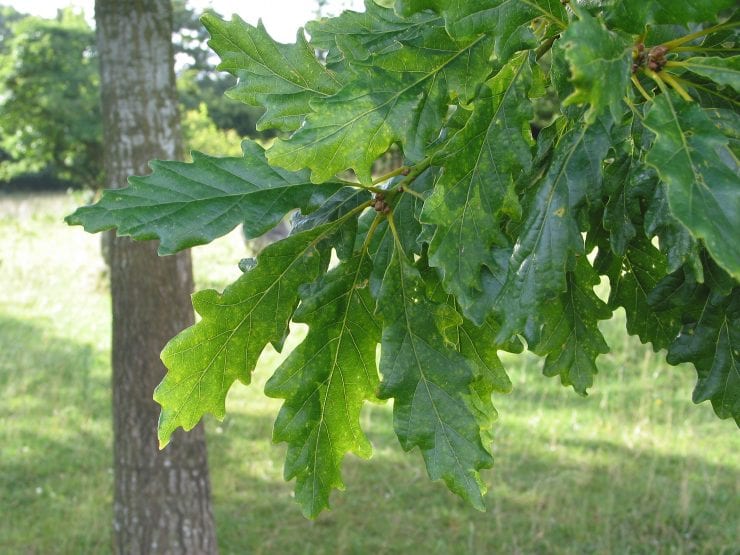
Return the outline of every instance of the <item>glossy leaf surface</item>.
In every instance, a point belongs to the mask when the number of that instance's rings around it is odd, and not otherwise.
[[[130,187],[106,191],[100,201],[94,205],[80,208],[66,219],[68,223],[83,225],[88,232],[95,232],[115,228],[120,236],[128,235],[136,239],[160,239],[159,254],[171,254],[185,248],[209,242],[228,233],[238,225],[243,223],[246,237],[255,238],[272,228],[291,210],[298,208],[308,212],[324,201],[326,196],[340,188],[340,184],[324,186],[320,189],[311,183],[306,172],[297,174],[270,167],[267,163],[262,147],[250,141],[244,141],[242,158],[219,158],[193,152],[193,163],[152,161],[153,173],[147,176],[130,177]]]

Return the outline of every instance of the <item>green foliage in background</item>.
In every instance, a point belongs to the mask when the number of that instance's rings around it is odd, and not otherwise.
[[[738,144],[737,13],[733,0],[704,0],[692,4],[621,2],[399,0],[367,3],[364,13],[349,12],[308,24],[310,37],[285,46],[272,40],[261,26],[203,16],[223,69],[240,79],[230,96],[266,109],[259,126],[289,132],[265,150],[247,141],[242,159],[195,156],[191,165],[158,161],[150,178],[133,178],[129,189],[107,192],[96,206],[81,208],[67,219],[92,231],[114,228],[137,239],[161,239],[161,253],[209,242],[244,221],[260,231],[271,227],[293,208],[300,208],[291,236],[265,250],[223,294],[208,289],[193,296],[201,320],[172,340],[162,354],[169,371],[154,395],[162,407],[159,439],[164,447],[178,425],[190,430],[207,412],[222,418],[227,390],[236,379],[248,384],[258,356],[269,343],[280,351],[293,321],[308,324],[307,336],[266,383],[266,393],[284,400],[272,437],[289,445],[284,476],[296,479],[296,498],[308,517],[328,506],[331,489],[343,487],[340,465],[345,453],[371,454],[359,420],[362,402],[393,399],[393,426],[403,450],[420,450],[429,475],[480,509],[486,488],[479,471],[492,466],[493,393],[507,393],[513,388],[497,353],[528,350],[544,359],[542,371],[585,396],[609,347],[597,324],[624,307],[627,332],[667,352],[668,363],[693,362],[698,375],[693,401],[710,401],[717,415],[740,423],[740,281]],[[373,176],[373,164],[395,144],[404,152],[404,165],[386,175]],[[560,107],[549,126],[531,133],[541,99],[556,97]],[[593,290],[604,276],[609,280],[610,297],[603,301]]]
[[[0,148],[5,151],[6,159],[0,165],[0,180],[7,180],[22,174],[48,172],[59,178],[91,186],[99,182],[102,170],[101,119],[99,104],[99,84],[94,32],[79,13],[69,9],[60,11],[58,17],[50,20],[16,14],[14,20],[7,27],[7,39],[4,31],[0,59]]]
[[[81,13],[70,9],[60,10],[56,18],[50,19],[29,16],[7,7],[0,7],[0,181],[11,181],[20,189],[30,176],[42,175],[47,184],[57,181],[65,188],[70,184],[98,188],[102,175],[102,137],[99,82],[95,35]],[[262,112],[258,107],[246,106],[225,97],[223,93],[235,83],[233,77],[215,72],[208,58],[213,55],[206,45],[207,34],[192,9],[182,0],[174,3],[174,25],[173,42],[179,71],[177,79],[186,157],[191,150],[223,154],[240,154],[239,144],[244,136],[271,137],[271,133],[256,133],[255,126]]]
[[[210,154],[225,155],[238,155],[242,152],[240,147],[241,137],[232,129],[219,129],[211,118],[206,104],[202,101],[196,109],[183,111],[181,120],[183,133],[183,139],[186,146],[186,158],[191,161],[190,151],[196,151]]]
[[[217,128],[226,132],[233,130],[242,137],[267,138],[274,136],[274,133],[256,133],[256,123],[264,110],[258,107],[235,102],[225,96],[226,91],[235,85],[236,81],[231,75],[214,71],[212,60],[213,53],[207,44],[209,36],[195,11],[189,7],[187,0],[173,0],[173,42],[178,73],[177,78],[178,97],[183,112],[202,111],[201,104],[206,104],[209,117]],[[188,131],[185,127],[186,143],[193,134],[193,130]],[[199,149],[198,145],[191,141],[187,148]],[[232,154],[233,146],[220,154]],[[239,152],[237,144],[235,155]],[[213,15],[219,15],[211,10]]]

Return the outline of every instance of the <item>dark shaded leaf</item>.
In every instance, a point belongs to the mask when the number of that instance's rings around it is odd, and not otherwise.
[[[542,325],[538,326],[535,333],[530,332],[526,337],[532,351],[541,356],[547,356],[542,372],[547,376],[560,376],[563,385],[571,385],[580,395],[586,395],[587,388],[593,386],[593,376],[598,372],[594,359],[610,351],[598,327],[598,321],[611,318],[611,310],[593,293],[593,287],[599,283],[599,277],[583,256],[578,256],[574,270],[566,274],[567,290],[557,298],[548,303],[542,310]]]
[[[470,388],[476,377],[476,367],[449,345],[440,330],[461,324],[461,317],[444,305],[437,305],[428,300],[424,293],[424,285],[418,272],[394,244],[394,250],[380,290],[378,304],[383,320],[380,367],[382,377],[379,398],[394,398],[394,427],[404,451],[419,446],[432,480],[443,479],[451,490],[482,510],[485,488],[478,470],[492,466],[492,458],[481,437],[479,408],[472,407]]]
[[[536,319],[542,306],[566,290],[566,270],[571,267],[575,255],[583,252],[583,240],[580,233],[577,213],[588,195],[601,188],[602,178],[602,161],[609,147],[609,129],[601,121],[592,126],[570,131],[561,138],[547,172],[532,191],[528,204],[525,208],[525,218],[510,260],[508,276],[497,307],[503,318],[502,330],[497,340],[501,341],[522,330],[525,321],[533,315]]]
[[[501,216],[519,218],[521,211],[513,182],[520,172],[528,170],[531,163],[531,138],[528,122],[533,117],[528,95],[532,79],[526,53],[512,60],[489,84],[485,92],[474,105],[472,114],[463,128],[454,135],[434,159],[444,168],[432,194],[425,202],[422,214],[422,220],[436,225],[436,231],[429,247],[429,263],[441,270],[445,288],[455,295],[467,317],[476,301],[475,291],[482,291],[481,274],[482,266],[494,266],[491,249],[495,245],[506,247],[509,241],[500,229]]]
[[[722,156],[728,147],[728,140],[712,123],[702,109],[695,104],[682,101],[669,92],[656,97],[646,115],[644,122],[657,136],[646,158],[647,163],[654,167],[667,186],[668,201],[672,214],[686,226],[695,237],[703,240],[708,250],[721,266],[736,278],[740,278],[740,244],[735,233],[740,227],[740,181],[737,162],[732,156]]]
[[[246,238],[255,238],[272,228],[290,211],[299,208],[306,213],[342,186],[337,183],[328,183],[318,187],[309,181],[307,172],[294,173],[268,167],[262,147],[250,141],[243,141],[243,157],[219,158],[193,152],[193,163],[152,161],[153,174],[129,178],[130,187],[107,190],[97,204],[80,208],[65,219],[69,224],[83,225],[88,232],[95,232],[115,228],[119,236],[131,236],[135,239],[160,239],[159,254],[170,254],[195,245],[205,244],[229,232],[243,222]]]
[[[735,0],[702,0],[694,2],[688,1],[664,0],[611,0],[604,3],[609,6],[606,12],[609,23],[617,27],[637,34],[643,32],[646,25],[653,24],[675,24],[684,25],[690,23],[700,23],[706,21],[714,21],[720,11],[736,5]]]
[[[693,399],[696,404],[709,399],[717,415],[721,418],[733,418],[740,428],[740,288],[736,287],[726,296],[716,292],[708,295],[698,319],[685,324],[675,342],[669,347],[667,359],[670,364],[677,364],[683,362],[692,362],[697,369],[698,379],[693,394]]]
[[[656,311],[655,306],[651,306],[650,299],[657,284],[666,274],[665,256],[641,233],[630,243],[623,256],[615,256],[607,272],[610,282],[609,306],[613,310],[620,306],[625,309],[628,333],[638,336],[643,343],[651,342],[655,351],[667,347],[675,338],[681,326],[681,310]]]

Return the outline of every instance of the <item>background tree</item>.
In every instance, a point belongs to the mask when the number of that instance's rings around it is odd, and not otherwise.
[[[188,298],[194,284],[189,252],[162,259],[156,257],[156,246],[135,244],[128,240],[115,239],[110,246],[111,291],[113,311],[112,350],[114,434],[114,548],[121,553],[213,553],[217,551],[211,506],[205,439],[202,426],[191,435],[179,435],[167,451],[158,451],[156,433],[158,410],[151,398],[152,389],[165,373],[158,353],[171,334],[194,321]],[[100,56],[102,102],[105,137],[105,165],[108,187],[123,187],[129,175],[147,173],[150,158],[180,157],[181,149],[171,35],[172,9],[169,0],[96,0],[97,39]]]
[[[9,44],[9,40],[12,36],[12,24],[26,16],[22,13],[9,6],[0,6],[0,52],[5,53]]]
[[[57,18],[52,20],[25,16],[4,7],[0,33],[2,37],[0,52],[0,146],[6,153],[6,159],[0,166],[0,179],[8,179],[23,174],[41,172],[89,186],[99,183],[102,169],[102,159],[97,59],[94,44],[94,33],[82,15],[70,10],[60,10]]]
[[[99,87],[95,34],[82,15],[71,9],[60,10],[56,18],[46,19],[26,15],[8,7],[0,7],[0,168],[0,180],[11,181],[16,188],[51,188],[77,186],[100,188],[102,176],[102,132],[100,124]],[[198,15],[182,0],[174,2],[173,42],[179,69],[177,78],[185,135],[186,152],[194,149],[203,150],[205,145],[217,146],[221,153],[238,152],[241,136],[256,136],[255,125],[262,112],[261,108],[244,105],[225,97],[223,93],[237,82],[230,74],[216,71],[209,61],[208,34],[198,20]]]
[[[236,78],[228,73],[215,70],[215,58],[207,43],[210,37],[204,26],[200,23],[200,15],[191,8],[186,0],[175,0],[173,4],[174,16],[174,28],[173,39],[177,64],[177,79],[179,99],[184,111],[202,111],[200,104],[206,104],[209,117],[218,129],[226,131],[233,130],[240,136],[268,138],[274,136],[274,132],[257,132],[256,127],[257,121],[264,111],[259,107],[246,105],[227,97],[226,92],[236,85]]]

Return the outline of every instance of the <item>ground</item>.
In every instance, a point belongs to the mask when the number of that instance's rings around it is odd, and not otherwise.
[[[696,374],[691,366],[671,367],[635,338],[625,336],[622,315],[602,326],[613,352],[598,359],[601,370],[591,395],[584,400],[540,373],[538,361],[530,357],[504,359],[515,386],[512,394],[493,399],[501,415],[495,427],[495,467],[483,475],[489,486],[486,514],[471,509],[439,484],[428,481],[419,453],[403,453],[393,435],[389,405],[368,405],[361,418],[376,450],[370,462],[348,456],[343,469],[348,490],[332,495],[333,509],[312,522],[304,519],[291,497],[292,484],[282,481],[283,445],[272,445],[269,435],[280,402],[266,398],[260,391],[280,355],[266,353],[249,388],[236,384],[228,398],[226,419],[220,423],[209,417],[207,427],[218,538],[222,553],[308,554],[607,553],[738,553],[740,512],[740,454],[736,424],[718,420],[707,403],[695,407],[689,400]],[[63,225],[62,219],[82,198],[63,195],[0,196],[0,400],[0,553],[108,553],[112,489],[109,363],[109,303],[104,266],[99,255],[100,238]],[[197,287],[222,288],[240,272],[235,265],[244,253],[239,233],[194,251]]]

